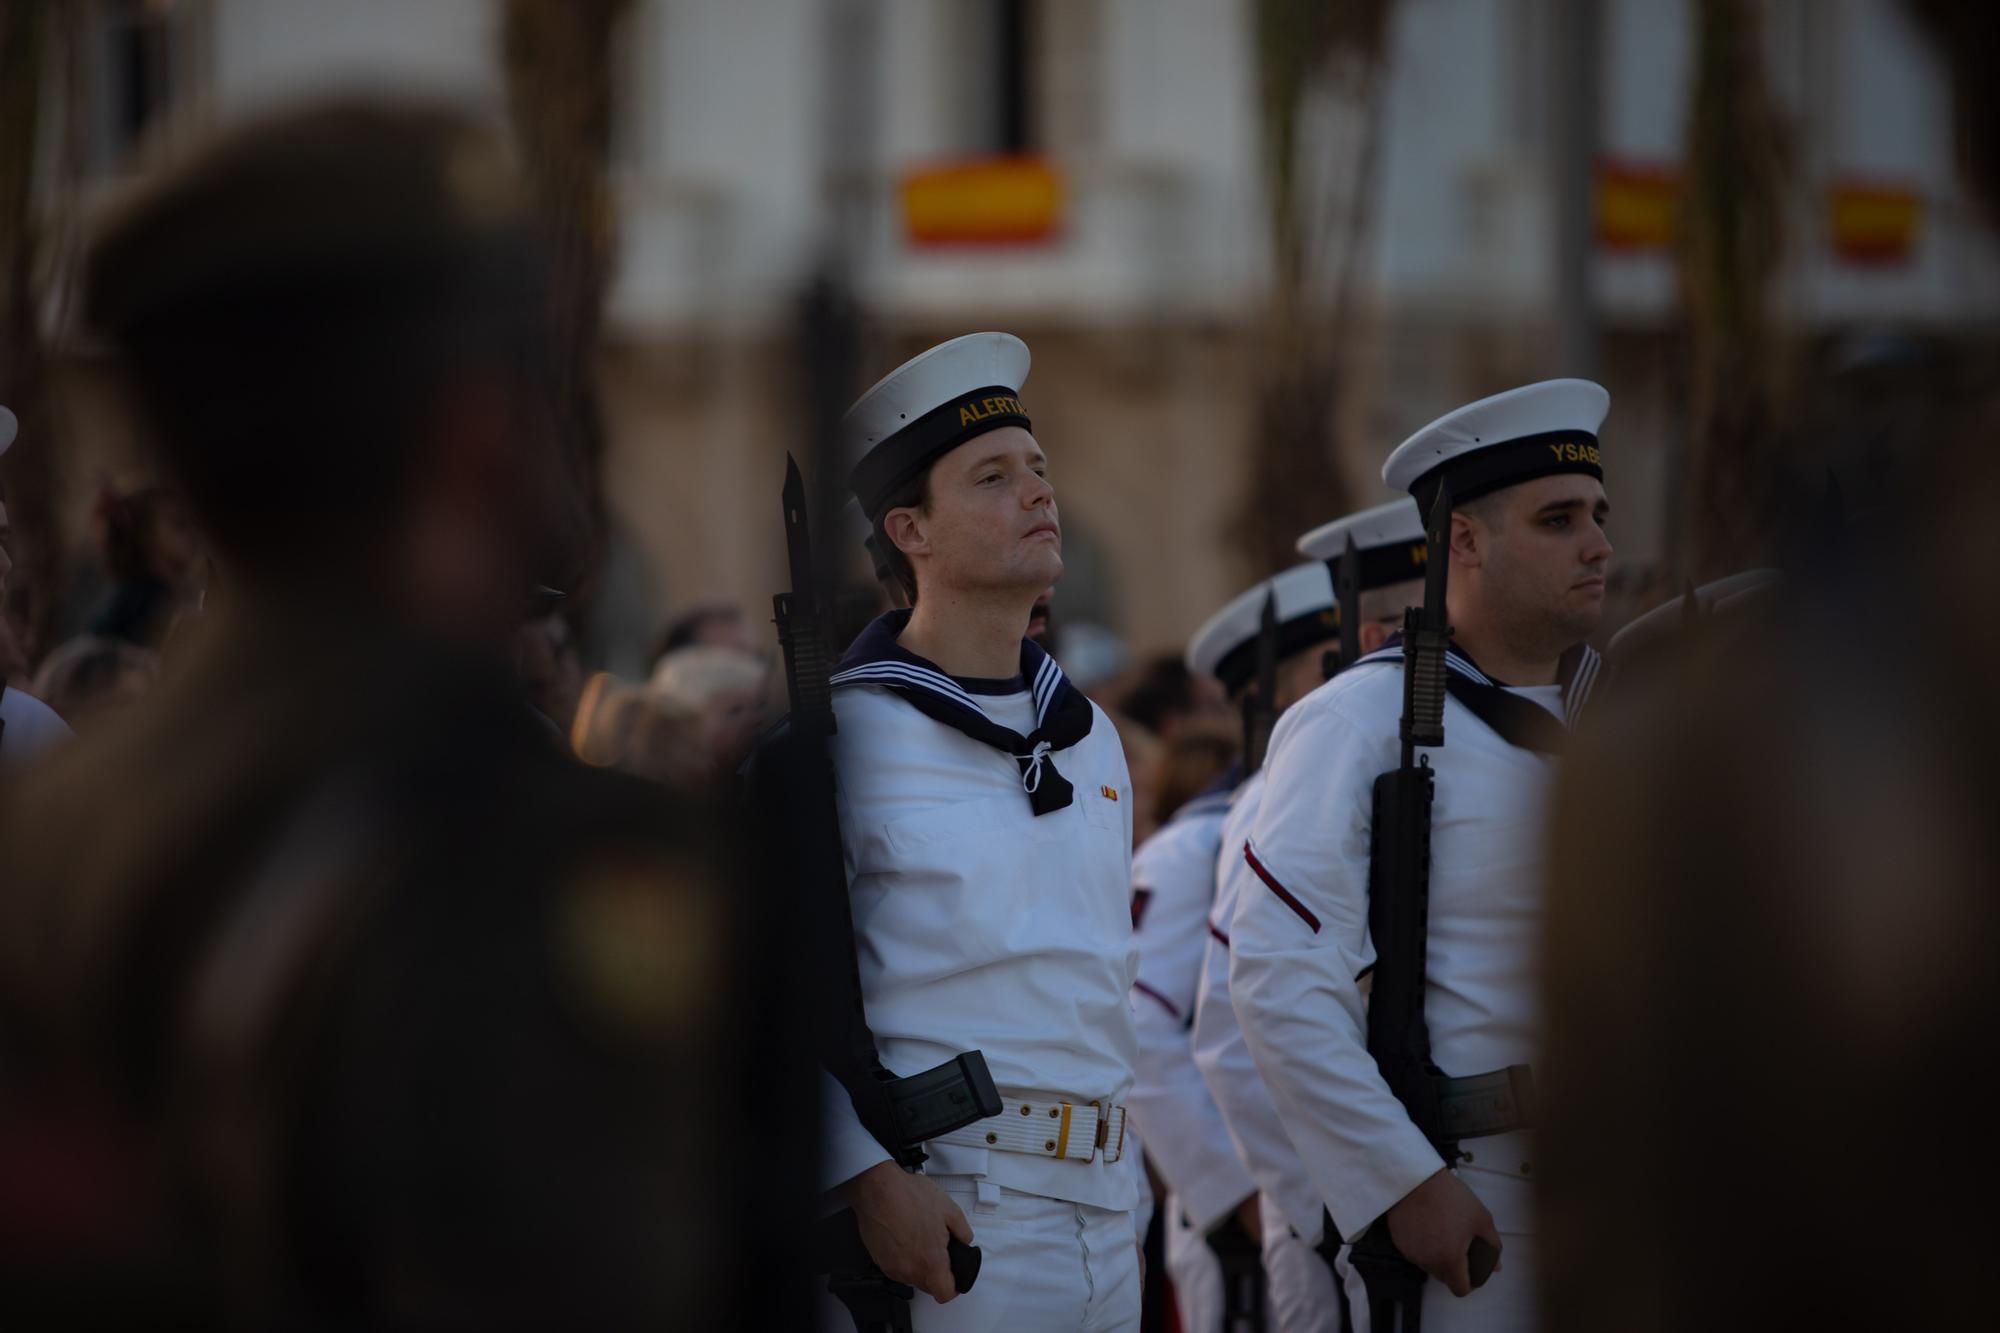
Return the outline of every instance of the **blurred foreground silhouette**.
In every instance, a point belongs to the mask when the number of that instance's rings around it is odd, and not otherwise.
[[[119,728],[83,740],[0,795],[0,1279],[11,1315],[76,1322],[409,1326],[637,1322],[745,1328],[785,1320],[797,1263],[788,1248],[813,1135],[777,1086],[788,1075],[784,942],[750,934],[727,822],[649,783],[576,764],[513,671],[516,635],[573,535],[576,506],[551,425],[548,254],[497,141],[445,109],[352,102],[283,112],[203,147],[115,213],[89,257],[88,317],[110,342],[166,472],[204,532],[216,566],[205,607],[153,693]]]

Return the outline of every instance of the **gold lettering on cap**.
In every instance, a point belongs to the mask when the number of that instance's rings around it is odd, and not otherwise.
[[[1003,414],[1026,415],[1017,395],[995,395],[965,402],[959,408],[960,426],[964,427]]]

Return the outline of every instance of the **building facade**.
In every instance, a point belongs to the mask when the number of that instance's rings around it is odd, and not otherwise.
[[[761,606],[782,575],[775,502],[785,449],[797,436],[789,321],[803,282],[831,254],[850,275],[868,321],[869,368],[882,371],[934,339],[989,326],[1020,332],[1037,358],[1025,394],[1053,462],[1071,558],[1058,614],[1107,624],[1144,649],[1172,645],[1254,573],[1223,539],[1242,487],[1269,284],[1269,235],[1250,0],[632,0],[612,77],[620,108],[611,165],[622,229],[604,361],[613,520],[611,665],[630,670],[660,617],[697,599]],[[1672,558],[1674,481],[1685,439],[1672,230],[1694,75],[1692,0],[1399,0],[1387,40],[1373,153],[1361,158],[1354,109],[1331,92],[1305,107],[1309,185],[1334,209],[1362,197],[1353,370],[1341,402],[1344,471],[1359,504],[1384,499],[1375,468],[1403,435],[1457,402],[1536,377],[1596,373],[1614,393],[1608,435],[1621,560]],[[1786,245],[1774,301],[1801,359],[1803,393],[1853,335],[1883,331],[1921,350],[1981,337],[2000,301],[2000,265],[1954,179],[1947,88],[1892,0],[1765,0],[1766,73],[1787,132]],[[95,176],[130,171],[123,154],[149,123],[224,118],[279,98],[357,85],[453,98],[500,117],[499,0],[137,0],[97,6],[104,76],[91,103]],[[1581,286],[1564,287],[1563,208],[1585,210]],[[121,457],[116,428],[82,403],[86,459]],[[1588,157],[1581,177],[1563,177],[1580,140]],[[1583,67],[1563,37],[1588,33]]]

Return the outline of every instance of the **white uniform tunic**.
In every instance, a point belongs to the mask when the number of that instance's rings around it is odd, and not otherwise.
[[[17,769],[73,735],[69,727],[44,701],[9,686],[0,692],[0,768]]]
[[[1100,711],[1084,739],[1049,756],[1075,790],[1070,806],[1034,816],[1015,759],[930,717],[884,687],[859,683],[835,690],[838,802],[866,1012],[884,1065],[899,1076],[924,1071],[967,1049],[982,1050],[996,1085],[1122,1105],[1132,1082],[1135,1042],[1128,996],[1137,969],[1128,901],[1132,791],[1117,733]],[[1110,1165],[938,1142],[927,1145],[929,1174],[980,1178],[993,1187],[1124,1212],[1137,1203],[1134,1153]],[[887,1158],[829,1077],[826,1184],[832,1186]],[[992,699],[987,711],[1005,724],[1009,699]]]
[[[1188,1027],[1193,1014],[1214,891],[1216,861],[1227,796],[1199,797],[1145,842],[1133,857],[1133,931],[1141,962],[1131,998],[1139,1041],[1137,1072],[1130,1097],[1133,1120],[1147,1150],[1197,1233],[1205,1235],[1255,1189],[1193,1058]]]
[[[1222,850],[1214,871],[1216,887],[1195,1013],[1193,1057],[1258,1188],[1278,1205],[1292,1229],[1309,1242],[1316,1242],[1321,1228],[1321,1202],[1279,1118],[1238,1025],[1228,988],[1230,924],[1245,879],[1253,877],[1241,853],[1261,806],[1266,772],[1262,769],[1243,784],[1234,797],[1221,829]]]
[[[1365,921],[1374,778],[1398,765],[1402,674],[1394,662],[1362,662],[1324,685],[1283,715],[1273,737],[1264,799],[1244,854],[1261,884],[1245,888],[1231,921],[1231,992],[1246,1038],[1291,1138],[1343,1239],[1350,1241],[1440,1167],[1440,1159],[1391,1094],[1365,1047],[1365,1004],[1359,979],[1375,960]],[[1535,1060],[1535,951],[1541,915],[1542,824],[1552,763],[1503,739],[1454,698],[1446,702],[1444,748],[1426,751],[1437,773],[1431,866],[1426,1008],[1435,1060],[1448,1075],[1478,1074]],[[1470,1140],[1460,1176],[1488,1206],[1503,1237],[1503,1270],[1463,1302],[1434,1282],[1425,1284],[1427,1329],[1531,1327],[1531,1149],[1525,1133]],[[1552,689],[1522,693],[1550,708],[1560,693]]]
[[[1239,1153],[1260,1190],[1270,1314],[1281,1333],[1332,1333],[1341,1326],[1333,1275],[1315,1248],[1322,1229],[1322,1202],[1286,1132],[1243,1037],[1229,993],[1229,926],[1246,880],[1255,880],[1241,852],[1261,807],[1266,770],[1261,769],[1237,788],[1223,822],[1215,875],[1216,889],[1195,1013],[1193,1054]]]
[[[1131,996],[1140,1048],[1130,1112],[1146,1151],[1168,1184],[1166,1263],[1186,1333],[1220,1331],[1224,1297],[1220,1264],[1205,1238],[1255,1188],[1194,1061],[1189,1032],[1212,901],[1221,823],[1229,805],[1225,793],[1192,800],[1138,849],[1133,860],[1133,920],[1141,964]]]

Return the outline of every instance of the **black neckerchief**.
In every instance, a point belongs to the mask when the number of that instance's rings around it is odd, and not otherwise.
[[[1602,665],[1602,657],[1585,643],[1567,651],[1559,662],[1557,683],[1562,689],[1563,717],[1560,722],[1543,707],[1517,694],[1487,675],[1466,655],[1455,648],[1447,652],[1446,690],[1511,745],[1549,756],[1561,754],[1592,693]],[[1380,649],[1356,662],[1402,662],[1401,635],[1396,633]]]
[[[829,682],[835,687],[869,683],[890,689],[932,719],[1005,753],[1019,764],[1023,785],[1036,817],[1066,807],[1073,802],[1073,785],[1056,770],[1050,753],[1074,746],[1090,733],[1095,713],[1087,697],[1072,687],[1056,662],[1031,640],[1021,640],[1020,668],[1036,706],[1037,728],[1026,737],[991,720],[959,684],[929,661],[903,648],[897,640],[912,614],[906,609],[887,612],[865,628],[843,656]]]

